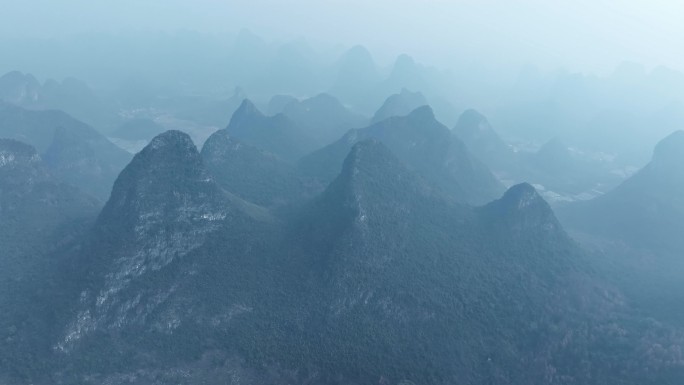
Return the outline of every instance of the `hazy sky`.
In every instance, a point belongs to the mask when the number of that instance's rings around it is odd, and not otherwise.
[[[120,33],[141,30],[167,30],[188,29],[214,33],[234,33],[244,27],[268,38],[288,38],[305,36],[313,40],[349,45],[360,43],[367,45],[371,50],[387,57],[402,52],[410,53],[422,61],[444,66],[452,62],[488,61],[495,65],[528,62],[547,67],[563,66],[570,69],[606,71],[625,59],[640,62],[650,67],[661,65],[684,69],[684,56],[681,51],[684,33],[684,1],[667,0],[332,0],[5,0],[0,0],[0,37],[53,37],[82,32],[99,31]]]

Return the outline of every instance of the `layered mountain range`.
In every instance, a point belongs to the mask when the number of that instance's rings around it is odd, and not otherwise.
[[[651,162],[614,189],[623,176],[607,154],[587,154],[556,137],[529,147],[498,133],[483,114],[469,108],[459,116],[437,89],[445,75],[402,54],[387,69],[377,65],[367,49],[357,46],[346,52],[330,69],[322,70],[306,41],[273,47],[245,30],[230,49],[230,74],[248,85],[250,100],[243,88],[212,89],[211,97],[178,84],[180,91],[130,78],[104,112],[92,91],[76,80],[38,82],[33,76],[14,72],[0,79],[0,153],[0,384],[336,384],[679,385],[684,377],[684,317],[681,279],[684,224],[684,133],[676,132],[656,146]],[[128,154],[91,126],[113,124],[107,136],[136,155]],[[455,123],[451,130],[434,113]],[[116,110],[117,119],[97,120]],[[208,85],[222,82],[206,73]]]
[[[62,383],[206,383],[228,378],[237,383],[473,383],[543,384],[610,383],[618,372],[622,383],[667,383],[678,375],[677,352],[683,338],[674,330],[645,320],[627,306],[618,292],[595,276],[583,251],[568,237],[545,200],[529,184],[519,184],[484,206],[470,207],[412,163],[412,152],[391,151],[397,141],[382,135],[360,138],[349,144],[338,173],[325,188],[296,185],[312,197],[283,210],[270,210],[262,206],[287,205],[277,191],[299,177],[272,155],[232,139],[223,129],[198,151],[187,134],[172,130],[155,137],[118,176],[109,199],[90,229],[52,254],[56,268],[44,272],[39,288],[17,288],[37,298],[41,310],[29,308],[4,318],[15,321],[22,314],[39,320],[29,324],[11,324],[5,333],[12,343],[3,352],[3,361],[15,368],[7,382]],[[421,109],[394,123],[397,130],[410,129],[411,120],[430,121],[429,109]],[[228,166],[239,162],[256,170],[248,180],[240,180]],[[44,363],[40,374],[23,357]],[[20,145],[15,152],[26,152],[29,165],[36,156]],[[273,194],[252,200],[255,190]],[[653,353],[654,344],[673,347]]]
[[[54,110],[29,110],[7,103],[0,102],[0,137],[15,139],[31,145],[41,154],[45,166],[57,177],[104,201],[108,198],[114,180],[130,159],[130,154],[115,145],[90,126],[60,111]]]

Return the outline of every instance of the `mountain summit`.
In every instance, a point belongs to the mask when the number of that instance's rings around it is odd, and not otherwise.
[[[369,139],[355,143],[344,161],[341,172],[337,178],[333,181],[324,195],[329,196],[337,196],[341,203],[358,211],[359,220],[363,221],[367,220],[368,210],[386,210],[384,215],[391,214],[395,209],[404,210],[410,202],[404,198],[428,195],[430,190],[424,182],[407,170],[403,164],[379,140]]]
[[[373,139],[380,141],[406,165],[428,182],[440,188],[460,201],[475,204],[482,204],[497,198],[504,188],[483,164],[473,158],[463,143],[451,134],[450,130],[436,120],[432,110],[428,105],[416,109],[406,116],[389,118],[366,128],[351,130],[342,138],[334,143],[303,158],[299,163],[301,169],[306,173],[323,181],[331,181],[339,171],[345,157],[356,142]]]
[[[116,181],[110,198],[99,217],[97,229],[114,237],[129,236],[134,239],[121,244],[127,247],[137,247],[151,251],[155,261],[148,261],[157,267],[167,263],[176,255],[185,254],[199,242],[198,236],[214,230],[219,222],[227,217],[231,211],[227,200],[205,168],[199,153],[188,135],[179,131],[168,131],[154,138],[131,162],[121,173]],[[192,233],[186,233],[184,229],[193,229]],[[139,265],[137,269],[145,269],[144,265]]]
[[[403,87],[400,93],[392,95],[386,99],[382,106],[376,111],[370,123],[376,123],[393,116],[405,116],[415,109],[428,104],[427,100],[423,94],[419,92],[412,92]]]
[[[316,147],[313,140],[305,130],[282,113],[270,117],[263,114],[249,99],[245,99],[233,115],[229,124],[226,129],[230,135],[246,143],[275,154],[287,161],[294,161]]]
[[[559,236],[565,238],[565,234],[553,211],[546,201],[540,196],[534,187],[527,183],[521,183],[508,189],[501,199],[492,202],[482,208],[483,212],[493,218],[491,223],[498,227],[505,228],[506,231],[515,233],[517,237],[524,238],[530,235],[541,235],[548,240]]]
[[[80,268],[87,272],[88,280],[84,282],[81,297],[76,306],[77,316],[70,321],[63,338],[57,345],[60,350],[69,351],[77,341],[97,330],[117,330],[129,325],[140,325],[153,317],[165,328],[173,327],[161,321],[165,315],[160,311],[168,305],[167,296],[176,290],[178,264],[193,264],[187,257],[204,245],[213,233],[230,224],[247,220],[247,216],[216,184],[204,167],[201,157],[188,135],[178,131],[168,131],[154,138],[131,162],[121,173],[115,184],[110,198],[101,213],[81,257]],[[170,275],[168,279],[159,276],[160,272]],[[160,290],[164,292],[163,299],[159,297]],[[155,281],[154,288],[148,285]]]

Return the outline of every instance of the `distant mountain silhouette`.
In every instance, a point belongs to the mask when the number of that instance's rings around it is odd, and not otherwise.
[[[249,100],[245,100],[233,115],[227,128],[228,134],[244,142],[275,154],[287,161],[293,162],[316,147],[312,138],[307,134],[306,129],[298,125],[282,113],[271,117],[265,115]]]
[[[655,148],[651,162],[641,170],[612,191],[591,201],[574,204],[562,210],[562,215],[568,226],[590,233],[620,240],[637,247],[655,250],[684,251],[684,240],[680,234],[684,234],[684,131],[677,131],[661,141]]]
[[[363,106],[370,105],[375,99],[372,93],[376,93],[376,88],[380,82],[381,78],[376,63],[368,50],[362,46],[354,46],[343,54],[335,64],[334,68],[336,76],[330,91],[331,94],[339,98],[346,103],[352,103],[356,105]]]
[[[457,123],[453,129],[454,134],[463,141],[472,153],[491,168],[497,172],[506,172],[510,173],[516,169],[517,165],[517,160],[512,150],[499,136],[489,123],[486,117],[476,111],[471,109],[462,113]]]
[[[108,198],[112,184],[120,171],[130,159],[130,154],[119,148],[89,126],[60,111],[35,111],[0,103],[0,136],[21,140],[34,146],[42,153],[45,165],[54,176],[104,201]]]
[[[417,108],[428,104],[426,98],[419,92],[412,92],[404,88],[400,93],[392,95],[386,99],[382,106],[378,109],[371,120],[372,124],[376,123],[391,117],[408,115],[409,113]]]
[[[85,127],[73,126],[58,126],[55,131],[53,141],[44,154],[45,163],[54,175],[67,182],[105,201],[108,197],[113,183],[119,173],[130,159],[130,154],[116,146],[96,132]]]
[[[350,129],[362,127],[366,122],[365,118],[348,110],[335,98],[328,94],[320,94],[313,97],[297,102],[288,103],[281,112],[306,130],[307,134],[314,142],[317,149],[333,142],[341,137]]]
[[[283,112],[286,106],[291,103],[296,103],[300,101],[297,98],[291,95],[274,95],[269,101],[265,111],[267,115],[275,115]]]
[[[384,82],[383,86],[386,91],[391,91],[405,88],[415,90],[427,91],[431,88],[426,78],[424,69],[410,56],[405,54],[401,54],[396,58],[389,76]]]
[[[96,127],[101,130],[112,125],[116,118],[115,112],[105,101],[101,100],[87,84],[75,78],[67,78],[60,82],[49,78],[43,85],[32,75],[14,71],[0,77],[0,100],[14,104],[28,109],[47,110],[55,109],[62,110],[78,119]]]
[[[338,141],[303,158],[300,162],[300,168],[307,174],[329,182],[339,170],[345,155],[354,143],[367,139],[378,139],[396,154],[404,163],[417,172],[426,180],[442,189],[460,201],[475,204],[483,204],[493,199],[503,191],[503,187],[483,164],[471,156],[464,144],[451,134],[450,130],[436,120],[430,108],[426,106],[416,109],[407,116],[390,118],[365,128],[351,131]]]

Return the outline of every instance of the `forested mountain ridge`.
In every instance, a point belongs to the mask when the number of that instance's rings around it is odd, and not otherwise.
[[[231,194],[217,184],[199,152],[186,134],[170,131],[156,137],[119,175],[109,200],[90,232],[59,258],[69,262],[45,283],[52,288],[44,301],[54,304],[54,324],[43,332],[52,345],[40,354],[57,383],[149,383],[185,380],[195,384],[237,374],[243,384],[286,381],[296,383],[415,382],[420,383],[603,384],[613,378],[601,369],[585,366],[585,362],[622,368],[624,384],[669,383],[667,374],[677,369],[672,349],[653,356],[647,346],[660,343],[680,344],[680,336],[662,325],[648,324],[626,306],[619,294],[595,277],[581,249],[567,236],[548,205],[529,184],[515,185],[500,199],[478,208],[463,205],[410,169],[379,140],[362,140],[352,145],[340,173],[322,193],[282,218]],[[44,378],[24,372],[23,377],[45,382]],[[19,328],[15,333],[21,336],[30,331]],[[619,356],[610,349],[620,344]],[[213,145],[232,145],[224,140]],[[645,368],[658,368],[657,375]],[[640,358],[648,355],[646,367]]]

